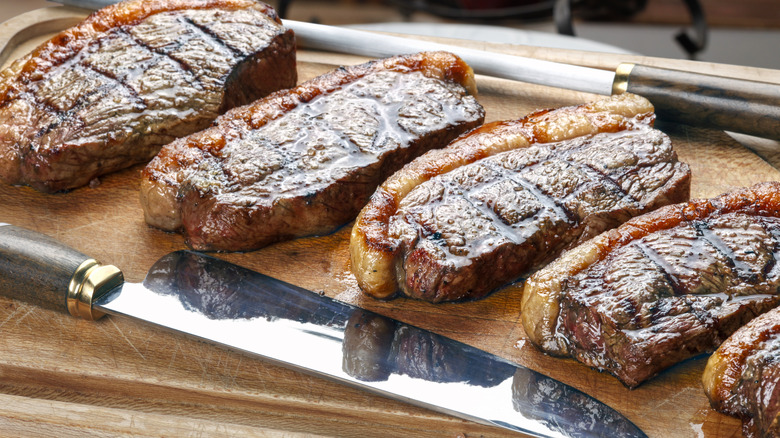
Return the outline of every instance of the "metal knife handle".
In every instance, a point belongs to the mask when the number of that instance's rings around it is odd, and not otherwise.
[[[780,140],[780,84],[744,80],[626,63],[618,67],[613,85],[613,94],[627,91],[644,96],[654,105],[658,119],[748,134],[776,140]]]
[[[34,231],[7,224],[0,224],[0,295],[24,301],[41,307],[68,313],[74,316],[92,320],[100,318],[104,314],[92,308],[92,300],[120,285],[124,282],[123,273],[117,268],[110,265],[104,265],[50,237]]]

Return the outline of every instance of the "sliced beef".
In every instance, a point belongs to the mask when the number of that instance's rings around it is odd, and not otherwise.
[[[80,24],[57,35],[0,73],[0,179],[12,184],[26,184],[48,193],[84,186],[94,178],[151,159],[163,144],[206,127],[221,113],[234,106],[247,103],[280,89],[294,86],[297,81],[294,34],[283,27],[276,13],[271,7],[254,0],[133,0],[110,6],[93,13]]]
[[[167,145],[144,171],[141,192],[147,223],[168,230],[179,230],[186,236],[188,244],[197,249],[230,251],[249,250],[294,237],[327,233],[353,219],[379,183],[405,163],[429,149],[442,147],[458,135],[482,123],[484,111],[471,94],[475,93],[472,70],[459,58],[443,51],[390,58],[336,70],[286,91],[279,92],[250,105],[234,109],[217,119],[212,127]]]
[[[776,308],[754,319],[731,335],[715,352],[708,361],[703,377],[704,388],[713,408],[725,413],[739,417],[743,420],[743,432],[747,438],[760,437],[770,438],[780,436],[780,308]]]
[[[668,137],[647,125],[652,121],[652,108],[639,96],[622,96],[594,104],[538,113],[521,120],[487,125],[455,141],[444,150],[427,154],[400,171],[379,189],[356,222],[351,243],[353,269],[364,292],[379,298],[391,297],[398,288],[405,296],[436,302],[479,298],[552,260],[565,249],[646,211],[688,198],[690,173],[687,165],[679,162]]]
[[[713,350],[731,334],[751,319],[780,304],[780,192],[780,183],[766,183],[747,189],[743,189],[709,200],[697,200],[664,208],[636,218],[568,252],[526,282],[522,301],[522,318],[525,330],[532,342],[549,354],[570,356],[593,367],[610,372],[628,386],[633,387],[679,361]]]

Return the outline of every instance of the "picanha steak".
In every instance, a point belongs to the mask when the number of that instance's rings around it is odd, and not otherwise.
[[[743,434],[748,438],[759,437],[780,437],[780,308],[776,308],[757,317],[731,335],[713,354],[708,361],[703,377],[704,389],[714,409],[743,419]]]
[[[253,0],[133,0],[109,6],[92,14],[78,25],[60,33],[0,73],[0,179],[11,184],[26,184],[48,193],[84,186],[96,177],[151,159],[163,144],[206,127],[221,113],[232,107],[250,102],[277,90],[294,86],[297,81],[294,34],[283,27],[275,11],[263,3]]]
[[[287,90],[280,91],[249,105],[234,109],[219,117],[210,128],[166,145],[143,172],[141,195],[147,223],[166,230],[181,230],[191,247],[201,250],[242,251],[256,249],[275,242],[300,236],[328,233],[354,218],[378,185],[401,166],[427,150],[443,146],[460,134],[482,123],[485,112],[475,98],[476,89],[472,69],[457,56],[444,52],[427,52],[375,61],[356,66],[343,67]]]
[[[447,148],[427,153],[392,176],[377,191],[360,214],[353,229],[350,244],[352,269],[363,292],[377,298],[391,298],[399,289],[404,296],[435,302],[480,298],[549,261],[565,249],[651,209],[689,198],[690,171],[686,164],[679,162],[668,137],[650,126],[655,118],[651,104],[642,97],[626,94],[584,105],[537,112],[519,120],[487,124],[455,140]]]
[[[571,356],[588,365],[611,373],[629,387],[634,387],[671,365],[698,354],[712,351],[731,334],[748,321],[780,304],[780,183],[770,182],[731,192],[712,199],[702,199],[665,207],[638,217],[569,251],[526,281],[521,304],[523,326],[530,340],[545,352],[559,356]]]

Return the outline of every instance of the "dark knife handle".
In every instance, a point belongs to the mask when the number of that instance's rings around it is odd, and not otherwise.
[[[45,308],[68,313],[74,316],[92,320],[102,317],[103,313],[92,308],[92,300],[123,283],[123,275],[116,267],[102,264],[50,237],[40,233],[8,224],[0,224],[0,294]]]
[[[616,71],[613,94],[626,91],[646,97],[654,106],[658,119],[667,121],[742,133],[780,141],[780,84],[753,81],[631,64],[621,64]]]

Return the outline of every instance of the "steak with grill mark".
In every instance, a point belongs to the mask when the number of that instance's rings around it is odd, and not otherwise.
[[[143,172],[141,190],[146,222],[163,229],[183,231],[189,245],[196,249],[232,251],[250,250],[293,237],[328,233],[354,218],[379,183],[405,163],[429,149],[442,147],[458,135],[482,123],[485,113],[473,95],[476,91],[472,69],[457,56],[444,52],[429,52],[396,57],[339,69],[246,106],[234,109],[217,119],[211,128],[166,145]]]
[[[703,375],[704,388],[713,408],[742,419],[744,435],[748,438],[759,437],[780,437],[780,308],[776,308],[757,317],[731,335],[713,354],[709,359]]]
[[[640,96],[624,95],[591,104],[538,113],[517,121],[490,123],[455,141],[444,150],[431,152],[410,164],[383,184],[359,217],[353,230],[351,245],[353,270],[363,291],[379,299],[393,296],[398,288],[406,296],[436,302],[479,298],[551,260],[561,251],[653,208],[688,198],[690,173],[687,165],[679,162],[667,136],[647,125],[652,122],[652,107]]]
[[[294,86],[297,81],[294,34],[283,27],[276,13],[271,7],[254,0],[134,0],[110,6],[95,12],[78,25],[57,35],[0,73],[0,179],[12,184],[26,184],[48,193],[84,186],[95,177],[150,160],[163,144],[206,127],[221,113],[232,107],[250,102],[277,90]]]
[[[611,373],[629,387],[634,387],[671,365],[695,355],[711,351],[746,322],[780,304],[780,183],[773,182],[735,191],[710,200],[697,200],[663,208],[636,218],[577,247],[528,279],[522,298],[522,322],[530,340],[544,351],[553,355],[572,356],[586,364]]]

